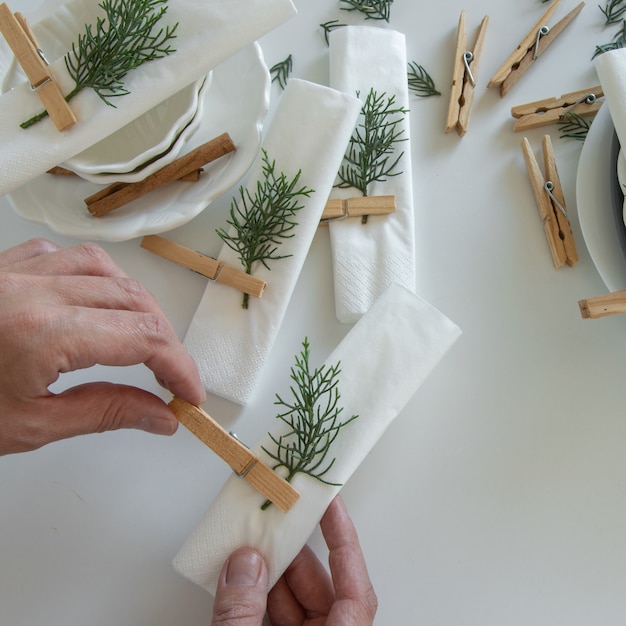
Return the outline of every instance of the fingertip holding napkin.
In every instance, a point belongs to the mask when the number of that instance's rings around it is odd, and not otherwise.
[[[301,497],[287,514],[272,506],[261,511],[264,498],[244,480],[234,475],[229,478],[203,519],[184,544],[174,560],[175,570],[214,595],[221,567],[235,549],[245,546],[255,547],[263,554],[269,569],[269,587],[273,586],[309,538],[329,504],[430,373],[460,335],[460,329],[439,311],[400,285],[392,284],[351,330],[327,359],[327,367],[340,363],[339,390],[344,416],[359,415],[339,433],[331,448],[335,461],[325,479],[338,485],[330,485],[303,474],[295,475],[292,484]],[[262,448],[272,448],[271,436],[267,435],[251,450],[270,467],[274,463]],[[272,435],[280,438],[287,426],[276,419]]]
[[[67,131],[59,132],[50,118],[25,129],[19,128],[22,122],[41,111],[41,101],[26,82],[0,95],[0,195],[16,188],[93,145],[206,74],[245,45],[254,41],[296,13],[292,0],[230,0],[226,3],[215,0],[178,0],[169,4],[165,18],[168,25],[178,24],[173,45],[175,52],[163,58],[149,62],[129,72],[123,83],[129,92],[117,104],[117,108],[106,105],[92,89],[85,89],[70,102],[78,122]],[[90,0],[75,0],[53,10],[61,20],[68,10],[74,12],[92,26],[103,12],[97,3]],[[50,70],[64,95],[75,87],[62,59],[51,59]],[[37,35],[37,23],[32,23],[33,32]]]
[[[263,151],[270,161],[274,161],[277,171],[291,178],[301,171],[299,183],[315,191],[300,201],[302,208],[293,220],[297,222],[293,237],[283,240],[279,247],[284,258],[269,263],[269,269],[259,263],[251,274],[267,283],[262,298],[251,300],[248,309],[242,308],[241,293],[217,282],[209,284],[190,324],[184,342],[197,364],[207,391],[240,404],[247,402],[279,330],[289,301],[318,225],[359,111],[360,103],[356,98],[327,87],[297,79],[291,79],[281,98],[263,143]],[[217,258],[227,265],[242,267],[238,255],[225,242]],[[253,166],[247,188],[252,193],[262,177],[263,159],[261,153]]]
[[[395,98],[394,106],[408,110],[396,129],[402,131],[401,140],[395,148],[394,158],[402,154],[395,174],[380,182],[371,182],[367,196],[396,195],[396,211],[387,216],[370,216],[365,225],[358,218],[329,222],[333,264],[336,316],[340,322],[351,323],[359,319],[392,282],[399,283],[411,291],[415,291],[415,253],[412,175],[410,139],[406,44],[404,34],[392,30],[366,26],[348,26],[332,32],[330,36],[330,86],[352,95],[358,92],[363,101],[372,88],[379,94]],[[355,189],[333,189],[332,198],[355,196]]]

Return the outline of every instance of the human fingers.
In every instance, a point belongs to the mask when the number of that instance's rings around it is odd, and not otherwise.
[[[5,407],[5,415],[1,416],[2,432],[0,439],[0,455],[34,450],[51,442],[75,436],[125,428],[133,428],[160,435],[172,435],[177,429],[177,420],[164,402],[153,394],[133,387],[108,383],[88,383],[70,389],[57,395],[51,394],[17,407],[14,411]]]
[[[261,626],[266,610],[268,575],[266,564],[260,554],[252,549],[245,548],[235,551],[223,566],[217,587],[213,609],[212,626]]]
[[[55,275],[86,275],[120,277],[124,278],[128,276],[111,258],[104,249],[96,244],[87,242],[68,248],[62,248],[58,247],[46,253],[31,256],[15,262],[10,266],[0,269],[27,274]]]
[[[334,590],[328,573],[314,553],[307,545],[300,552],[270,592],[268,598],[268,612],[273,626],[290,626],[303,623],[305,619],[328,615],[334,600]]]
[[[329,564],[336,595],[336,604],[333,610],[342,611],[351,616],[351,624],[364,626],[372,624],[377,608],[377,598],[369,577],[365,560],[359,542],[357,532],[339,495],[331,503],[320,523],[322,533],[329,549]]]
[[[25,261],[38,256],[47,254],[59,250],[61,247],[43,238],[35,238],[13,247],[7,250],[0,252],[0,270],[8,266]]]

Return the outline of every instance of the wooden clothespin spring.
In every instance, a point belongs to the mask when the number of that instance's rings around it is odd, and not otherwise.
[[[293,507],[300,497],[298,492],[283,478],[276,473],[251,452],[249,448],[221,426],[202,409],[174,396],[169,405],[179,422],[186,427],[197,437],[217,454],[230,466],[237,475],[245,480],[280,510],[286,513]]]

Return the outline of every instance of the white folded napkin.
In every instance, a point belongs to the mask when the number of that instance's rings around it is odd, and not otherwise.
[[[605,96],[606,104],[609,108],[612,120],[621,146],[626,146],[626,49],[623,48],[600,54],[595,60],[595,65]]]
[[[345,484],[391,423],[461,333],[458,327],[436,309],[401,286],[393,283],[350,331],[326,361],[327,368],[340,363],[341,374],[339,378],[340,404],[343,408],[342,421],[355,414],[360,416],[340,430],[327,459],[336,459],[331,471],[325,477],[328,481]],[[245,481],[233,475],[228,480],[202,521],[190,536],[174,559],[175,569],[208,591],[214,593],[222,565],[235,549],[246,546],[257,548],[268,562],[269,586],[273,586],[306,542],[340,487],[328,485],[306,475],[297,474],[292,483],[302,497],[286,515],[271,505],[265,512],[260,509],[265,499]],[[271,466],[272,462],[260,447],[272,448],[271,439],[267,436],[252,449],[257,455]],[[276,438],[285,433],[287,426],[276,419],[271,431]]]
[[[248,309],[242,309],[242,293],[218,283],[209,283],[190,325],[184,342],[197,364],[207,391],[241,404],[247,402],[281,325],[289,301],[318,225],[338,168],[354,126],[360,106],[358,99],[335,90],[298,79],[291,79],[283,94],[262,146],[271,161],[275,161],[277,173],[284,172],[290,180],[301,170],[300,184],[314,190],[310,197],[297,199],[303,207],[294,218],[297,224],[293,237],[281,241],[279,254],[292,256],[271,262],[269,270],[261,265],[253,270],[253,275],[268,283],[263,296],[259,299],[251,297]],[[253,193],[258,181],[262,179],[262,162],[260,154],[253,166],[247,188]],[[241,267],[237,254],[225,244],[217,257],[226,264]]]
[[[0,194],[5,193],[42,174],[104,138],[201,77],[245,45],[254,41],[296,13],[290,0],[171,0],[163,24],[179,24],[173,44],[176,52],[164,58],[148,63],[130,72],[125,79],[125,86],[131,93],[116,100],[117,109],[106,105],[92,89],[85,89],[70,102],[79,122],[64,133],[58,132],[50,119],[46,119],[25,130],[19,127],[20,123],[42,110],[39,99],[25,83],[0,96]],[[82,0],[73,4],[84,24],[76,35],[83,31],[86,23],[93,24],[97,15],[102,13],[96,0]],[[64,94],[74,86],[61,58],[51,63],[52,71]],[[32,24],[33,30],[37,36],[37,24]],[[64,10],[62,6],[59,10],[61,21]]]
[[[396,145],[397,154],[404,153],[397,170],[403,173],[389,178],[385,182],[373,183],[368,191],[369,195],[396,195],[397,212],[389,216],[370,216],[364,226],[358,218],[330,223],[330,229],[334,274],[334,283],[337,319],[342,322],[353,322],[366,312],[375,300],[391,282],[397,282],[411,291],[415,291],[415,251],[412,176],[409,118],[408,112],[398,127],[406,140]],[[405,36],[393,30],[364,26],[348,26],[334,31],[330,36],[330,86],[353,95],[359,92],[363,102],[371,88],[395,97],[395,106],[409,109]],[[361,194],[355,189],[334,189],[332,197],[349,197]]]

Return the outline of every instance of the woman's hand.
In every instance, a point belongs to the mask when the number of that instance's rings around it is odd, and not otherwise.
[[[161,385],[194,404],[201,404],[206,397],[195,365],[155,300],[147,290],[121,270],[98,245],[85,244],[65,249],[37,238],[0,254],[0,440],[0,454],[32,450],[53,441],[77,435],[123,428],[137,428],[160,434],[173,434],[178,423],[165,403],[155,395],[134,387],[105,383],[88,383],[54,395],[48,388],[62,373],[89,367],[95,364],[122,366],[143,363],[152,370]]]

